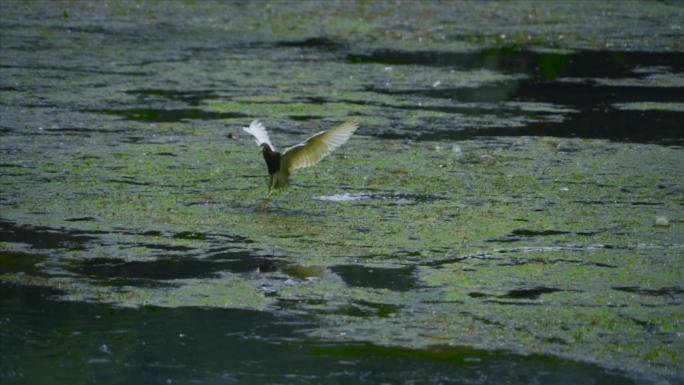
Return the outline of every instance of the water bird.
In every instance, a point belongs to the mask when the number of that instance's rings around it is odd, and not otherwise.
[[[349,120],[328,130],[320,132],[308,138],[302,142],[286,149],[283,153],[278,152],[270,140],[265,126],[256,118],[248,127],[242,127],[244,131],[254,136],[255,141],[260,148],[266,163],[270,177],[266,199],[270,198],[274,188],[283,188],[288,185],[290,173],[297,169],[314,166],[340,146],[347,142],[359,126],[358,122],[354,120]]]

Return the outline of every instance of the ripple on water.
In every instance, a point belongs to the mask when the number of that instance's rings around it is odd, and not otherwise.
[[[428,194],[390,193],[382,193],[361,192],[357,193],[347,193],[328,195],[317,196],[312,199],[328,202],[350,202],[381,201],[388,204],[403,205],[413,205],[421,203],[428,203],[443,199],[441,197]]]

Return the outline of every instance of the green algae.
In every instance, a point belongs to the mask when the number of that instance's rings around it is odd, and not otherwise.
[[[322,104],[300,103],[256,103],[234,102],[221,102],[218,101],[210,103],[209,109],[216,111],[239,111],[254,116],[264,116],[268,115],[275,116],[320,116],[343,117],[366,112],[370,109],[362,106],[342,103],[328,103]]]
[[[636,102],[632,103],[624,103],[614,104],[613,107],[619,109],[625,110],[648,111],[671,111],[684,112],[684,103],[679,103],[673,102],[669,103],[653,102]]]
[[[294,251],[302,239],[286,237],[293,229],[302,229],[303,223],[317,223],[307,232],[314,247],[316,238],[325,238],[328,231],[340,231],[341,242],[363,236],[373,243],[374,234],[353,234],[355,229],[326,223],[325,215],[336,214],[343,221],[374,222],[377,233],[397,234],[397,242],[414,243],[419,250],[435,241],[434,248],[447,247],[452,241],[445,235],[439,236],[440,229],[453,232],[452,227],[494,215],[501,220],[466,230],[465,238],[488,240],[505,236],[520,225],[521,218],[536,228],[552,227],[568,231],[584,231],[618,226],[636,237],[633,243],[672,239],[673,234],[648,228],[640,238],[632,226],[650,224],[653,214],[668,207],[676,210],[676,201],[670,201],[666,190],[647,198],[660,206],[657,211],[639,204],[643,200],[641,191],[678,175],[666,176],[677,168],[667,168],[650,176],[640,174],[637,162],[648,162],[647,157],[667,156],[667,152],[655,148],[653,153],[635,146],[605,156],[591,157],[546,171],[542,182],[526,173],[526,167],[540,167],[539,163],[577,158],[555,151],[558,146],[537,148],[536,140],[521,144],[541,153],[531,153],[479,150],[461,142],[462,153],[438,151],[429,143],[416,143],[407,155],[405,146],[385,147],[381,157],[370,152],[359,158],[344,149],[316,169],[302,171],[293,176],[294,187],[279,194],[268,209],[259,211],[256,204],[263,193],[265,177],[247,178],[243,176],[264,174],[262,160],[255,155],[246,139],[242,143],[210,148],[204,144],[173,150],[179,157],[171,158],[148,155],[169,150],[169,146],[146,145],[144,151],[137,144],[135,153],[87,161],[85,166],[78,161],[69,161],[49,166],[53,168],[74,167],[67,178],[46,183],[43,197],[59,195],[58,191],[72,184],[84,189],[67,207],[43,200],[37,193],[27,197],[29,204],[64,212],[64,217],[93,216],[114,227],[121,220],[134,228],[149,229],[151,223],[180,226],[190,217],[199,226],[195,233],[218,224],[251,239],[260,234],[278,239],[276,247]],[[349,202],[312,201],[311,197],[340,192],[350,188],[354,191],[385,191],[461,198],[430,201],[411,208],[373,201],[371,206]],[[517,198],[529,204],[547,205],[553,202],[571,202],[568,208],[550,206],[539,212],[514,207]],[[613,179],[607,182],[605,173],[586,175],[583,170],[596,168],[599,164],[617,166],[625,172],[610,171]],[[417,229],[426,228],[417,242],[398,235],[406,231],[403,220],[409,220]],[[477,206],[470,205],[467,199],[479,195],[488,190],[491,201],[505,203],[496,205],[486,202]],[[609,241],[617,236],[609,231],[593,235],[593,242]],[[631,186],[633,193],[624,193],[621,200],[610,200],[620,186]],[[109,178],[96,177],[105,165],[126,168],[112,171]],[[498,169],[484,179],[475,174],[481,167]],[[174,243],[203,240],[176,236]],[[80,223],[87,228],[101,229],[101,223]],[[368,145],[359,136],[354,142],[357,149]],[[289,215],[278,210],[284,206],[301,215]],[[98,187],[107,187],[105,193],[85,192]],[[584,201],[587,188],[592,188],[591,201]],[[582,235],[562,235],[558,238],[571,240]],[[622,208],[617,217],[610,206]],[[548,217],[548,212],[560,215],[556,220]],[[378,253],[388,254],[384,247],[378,247]],[[192,162],[184,162],[183,156],[192,157]],[[608,207],[593,203],[603,200]],[[378,238],[377,243],[393,243]],[[315,248],[306,254],[318,254]],[[133,179],[135,184],[120,182]],[[592,153],[591,144],[585,152]],[[678,160],[674,151],[672,161]],[[382,220],[388,213],[392,218]]]
[[[641,326],[623,318],[624,311],[637,312],[641,306],[659,306],[666,320],[677,312],[677,299],[639,296],[611,289],[627,285],[649,288],[678,285],[681,280],[681,228],[662,233],[651,227],[654,212],[681,213],[681,208],[666,191],[653,194],[654,184],[679,185],[678,152],[657,147],[610,145],[603,142],[557,140],[549,147],[541,139],[504,141],[512,150],[490,150],[479,147],[477,142],[458,142],[461,153],[438,150],[432,143],[385,143],[380,157],[375,144],[359,136],[320,167],[293,175],[294,187],[279,193],[263,211],[257,207],[265,188],[260,178],[245,178],[240,176],[263,173],[262,159],[254,155],[248,140],[211,149],[204,144],[184,148],[186,153],[205,167],[191,167],[182,159],[149,162],[144,155],[162,150],[154,146],[116,158],[127,165],[125,174],[149,185],[170,186],[153,194],[143,185],[115,185],[122,191],[87,199],[75,207],[100,207],[95,214],[106,223],[118,223],[126,227],[145,228],[157,222],[181,235],[188,219],[196,223],[192,231],[200,233],[218,225],[303,265],[334,266],[343,263],[358,263],[359,257],[388,255],[368,260],[375,264],[437,262],[466,254],[465,261],[422,267],[418,278],[438,291],[398,293],[386,290],[347,287],[334,273],[325,273],[322,278],[284,286],[267,278],[233,277],[242,295],[230,297],[231,285],[187,281],[182,288],[164,295],[170,300],[152,300],[160,294],[134,288],[110,298],[102,294],[72,294],[70,298],[84,300],[95,298],[124,305],[132,304],[258,307],[268,306],[253,287],[264,278],[279,300],[300,303],[294,308],[324,316],[329,313],[339,326],[314,332],[326,336],[342,331],[383,344],[411,342],[411,346],[426,346],[438,340],[492,348],[520,349],[619,364],[636,365],[642,358],[655,367],[672,367],[681,356],[655,352],[659,346]],[[414,205],[392,205],[392,200],[363,203],[314,201],[311,197],[346,191],[389,191],[411,194],[434,194],[443,198]],[[537,285],[561,290],[532,300],[520,299],[512,303],[541,303],[547,310],[534,306],[515,311],[503,296],[509,291]],[[351,305],[357,301],[412,308],[412,312],[395,311],[391,323],[378,323],[375,311]],[[463,301],[471,316],[454,318],[446,306],[427,305],[423,301]],[[556,235],[523,236],[519,229],[561,229]],[[428,306],[434,318],[415,317],[416,310]],[[142,190],[133,206],[115,196],[128,196]],[[658,210],[640,204],[647,190]],[[494,258],[467,258],[467,253],[488,251]],[[579,154],[558,152],[559,144],[579,148]],[[643,164],[654,164],[649,159],[658,159],[659,167],[644,175]],[[536,328],[503,334],[501,329],[521,328],[533,322]],[[176,241],[194,242],[201,249],[203,240],[177,236]],[[401,256],[403,252],[420,253],[410,262]],[[628,246],[623,253],[601,245]],[[677,329],[677,324],[667,321],[660,327]],[[219,184],[207,190],[202,180]],[[169,170],[163,166],[172,162],[181,167]],[[169,193],[184,185],[185,194]],[[495,241],[510,234],[515,234],[504,243]],[[629,341],[651,342],[623,344],[625,334]],[[64,189],[67,183],[56,183],[55,189]],[[623,185],[631,191],[623,192],[616,194]],[[583,201],[588,197],[604,204]],[[565,245],[578,251],[562,251]],[[488,297],[472,297],[477,291]],[[98,166],[91,163],[85,174]],[[324,303],[308,302],[323,297]],[[543,341],[566,341],[562,345]],[[525,245],[518,252],[516,242]],[[535,170],[545,171],[534,178]],[[626,352],[615,356],[614,349]],[[549,170],[545,162],[555,163]]]
[[[238,308],[263,310],[271,301],[267,298],[248,282],[228,274],[216,279],[180,279],[160,282],[168,285],[158,287],[112,286],[93,283],[83,279],[67,278],[47,278],[43,276],[25,275],[20,276],[5,274],[1,274],[0,279],[3,283],[53,288],[65,293],[56,297],[62,300],[104,303],[116,306],[135,308],[143,306],[164,307],[175,307]]]
[[[638,78],[621,78],[619,79],[603,78],[592,79],[596,84],[615,87],[662,87],[664,88],[675,87],[679,88],[684,86],[684,74],[680,73],[656,73]]]
[[[300,21],[321,20],[320,7],[304,3],[303,10],[283,10],[283,4],[245,6],[252,23],[212,17],[217,4],[200,4],[195,17],[208,23],[196,31],[207,43],[197,49],[177,31],[163,31],[182,44],[152,59],[120,45],[96,51],[102,60],[85,67],[70,58],[82,50],[64,53],[64,69],[38,59],[32,72],[3,66],[2,83],[3,124],[14,129],[3,133],[2,217],[21,230],[30,225],[50,234],[78,234],[45,250],[10,231],[3,232],[0,266],[3,282],[60,289],[62,300],[102,303],[120,307],[188,307],[250,309],[314,316],[320,323],[306,333],[335,341],[370,341],[382,347],[319,351],[338,356],[371,354],[459,363],[461,355],[430,350],[435,345],[471,346],[489,353],[501,350],[595,362],[607,367],[681,377],[682,283],[684,177],[681,149],[597,140],[538,137],[508,137],[412,142],[415,133],[450,133],[496,127],[505,135],[532,122],[555,123],[581,113],[579,107],[516,97],[524,81],[535,75],[547,82],[583,81],[609,87],[680,87],[682,74],[650,68],[624,78],[561,78],[572,61],[562,47],[602,47],[607,44],[652,48],[676,44],[658,32],[629,37],[621,27],[597,39],[577,22],[598,9],[620,14],[621,7],[596,3],[570,13],[564,4],[454,4],[443,27],[431,24],[428,10],[405,4],[416,24],[411,28],[387,28],[400,23],[384,5],[362,4],[339,17],[326,14],[323,32]],[[291,187],[264,204],[266,169],[250,138],[239,130],[255,117],[263,120],[279,146],[293,144],[352,115],[361,121],[360,133],[316,168],[293,173]],[[411,65],[354,62],[356,54],[387,48],[410,52],[466,52],[486,57],[509,53],[511,47],[543,52],[533,73],[489,69],[467,70],[427,62]],[[237,261],[200,278],[104,277],[92,274],[92,260],[121,264],[211,261]],[[134,10],[118,2],[109,10],[85,3],[83,10],[69,8],[69,22],[78,23],[82,11],[128,18]],[[506,19],[494,34],[477,35],[477,28],[453,22],[449,17]],[[617,110],[682,111],[678,102],[611,103]],[[658,3],[645,6],[650,15],[677,18],[670,5]],[[59,28],[53,25],[32,31],[58,45]],[[146,9],[139,17],[157,19],[188,13]],[[100,47],[75,30],[71,39],[82,45]],[[653,227],[655,217],[665,215],[672,221],[668,228]],[[264,37],[264,47],[255,54],[243,48]],[[539,31],[527,31],[521,20],[538,23]],[[246,41],[224,43],[226,34]],[[298,54],[283,54],[282,46],[292,47]],[[25,48],[28,61],[41,58]],[[33,24],[11,33],[28,34]],[[323,33],[328,39],[308,40]],[[335,2],[338,12],[348,5]],[[69,105],[67,112],[52,105]]]
[[[128,21],[134,14],[147,21],[172,20],[186,20],[181,16],[193,13],[194,19],[190,26],[194,33],[203,33],[215,38],[234,35],[235,40],[253,36],[263,39],[297,41],[320,37],[342,38],[357,44],[392,44],[422,48],[469,48],[475,45],[532,45],[544,47],[560,47],[678,49],[681,45],[672,29],[682,12],[675,4],[659,2],[654,4],[635,2],[588,3],[580,8],[564,3],[541,3],[533,1],[510,2],[458,2],[447,4],[406,4],[398,8],[394,4],[374,3],[360,3],[350,7],[344,2],[333,2],[324,8],[314,3],[300,4],[296,7],[286,4],[231,4],[187,2],[177,2],[163,9],[152,5],[134,6],[125,2],[114,1],[106,6],[91,4],[81,7],[69,2],[61,2],[30,12],[83,28],[74,30],[78,37],[88,31],[89,24],[82,22],[87,15]],[[175,31],[164,30],[172,37],[181,40],[187,37]],[[10,15],[23,15],[20,11],[8,6],[5,10]],[[54,34],[54,28],[43,26],[42,34]],[[205,31],[211,28],[214,36]],[[100,33],[109,32],[105,27]],[[644,15],[643,19],[632,15]],[[238,13],[240,18],[231,17]]]
[[[311,335],[331,337],[341,334],[386,345],[424,347],[438,342],[550,354],[629,367],[647,363],[654,369],[669,372],[680,358],[681,347],[664,348],[659,339],[672,339],[680,326],[681,292],[661,296],[637,294],[666,287],[680,288],[682,236],[679,225],[663,231],[651,225],[656,214],[666,212],[675,219],[683,215],[677,191],[682,180],[679,150],[647,145],[611,144],[603,141],[556,139],[497,139],[497,147],[476,141],[457,141],[458,151],[441,143],[387,141],[380,143],[359,135],[317,168],[294,173],[290,190],[279,191],[265,208],[259,203],[265,192],[264,166],[250,139],[242,136],[236,141],[207,139],[181,144],[123,144],[100,151],[97,159],[77,152],[55,157],[46,167],[27,170],[32,176],[15,176],[15,207],[8,207],[5,215],[40,225],[98,233],[87,249],[68,251],[71,260],[119,256],[125,261],[158,260],[157,244],[164,243],[166,256],[208,253],[219,238],[230,242],[234,248],[277,256],[297,266],[317,266],[314,270],[291,267],[276,268],[274,272],[223,275],[219,278],[162,281],[177,287],[108,286],[77,279],[49,279],[39,283],[65,291],[64,299],[110,303],[119,306],[186,306],[270,309],[285,302],[290,311],[318,314],[328,324]],[[332,267],[349,264],[380,268],[415,265],[416,289],[405,291],[349,285]],[[23,193],[37,173],[50,173],[60,169],[61,176],[42,184],[41,192]],[[334,194],[368,194],[366,199],[334,201],[313,199]],[[22,207],[40,207],[51,214],[27,214]],[[11,281],[35,284],[28,276],[11,276]],[[130,234],[109,233],[116,228],[131,229]],[[663,332],[654,337],[643,323]],[[86,215],[98,221],[68,221]],[[108,244],[131,244],[123,251]],[[540,295],[522,296],[526,290]],[[176,157],[153,155],[168,152]]]

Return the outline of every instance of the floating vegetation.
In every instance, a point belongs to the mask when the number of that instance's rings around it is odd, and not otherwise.
[[[306,383],[335,382],[434,382],[589,383],[676,383],[682,378],[684,281],[684,185],[682,115],[683,58],[677,33],[679,9],[665,2],[619,6],[592,1],[579,8],[559,3],[511,3],[435,4],[333,3],[323,8],[317,3],[232,4],[173,2],[162,8],[111,1],[108,5],[56,3],[46,7],[0,5],[3,11],[0,83],[0,205],[1,340],[12,354],[1,355],[0,382],[112,382],[109,367],[134,382],[267,383],[289,381]],[[264,202],[263,161],[239,128],[260,117],[279,143],[290,143],[350,117],[360,120],[359,132],[328,161],[298,174],[291,186]]]
[[[669,103],[659,102],[634,102],[632,103],[624,103],[614,104],[613,107],[618,109],[625,110],[648,111],[658,110],[663,111],[669,111],[684,112],[684,103],[673,102]]]

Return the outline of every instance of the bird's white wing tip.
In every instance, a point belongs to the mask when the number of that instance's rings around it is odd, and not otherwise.
[[[259,145],[263,143],[267,143],[272,149],[273,147],[270,141],[268,134],[265,127],[258,119],[254,119],[249,126],[242,127],[243,131],[244,131],[250,134],[255,137],[255,142]]]
[[[249,126],[243,126],[242,129],[246,132],[251,133],[256,129],[264,129],[264,127],[262,123],[257,119],[254,119],[250,124]]]
[[[258,127],[260,128],[264,128],[263,124],[258,120],[260,119],[254,119],[250,124],[250,128],[254,127],[254,128]]]

